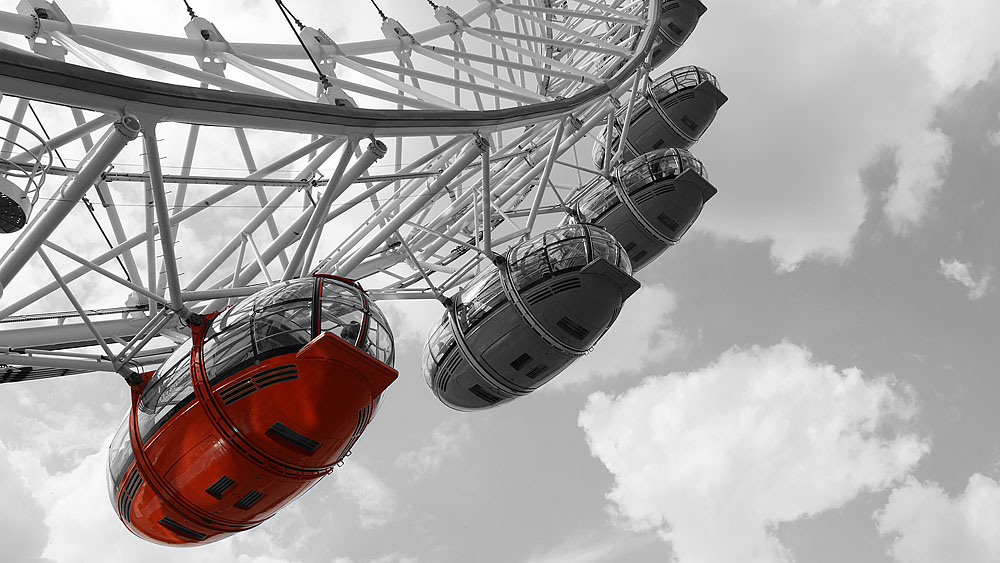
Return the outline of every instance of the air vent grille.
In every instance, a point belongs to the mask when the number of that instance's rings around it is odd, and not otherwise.
[[[665,213],[661,213],[657,218],[662,224],[672,231],[676,231],[679,227],[679,223]]]
[[[640,205],[645,203],[651,199],[655,196],[655,192],[651,187],[647,186],[647,187],[640,190],[632,194],[632,199],[635,204]]]
[[[229,405],[265,387],[281,382],[293,380],[298,378],[298,374],[294,364],[288,364],[262,371],[250,377],[245,378],[223,391],[219,392],[219,396],[225,404]]]
[[[538,365],[525,374],[526,377],[533,379],[537,378],[539,375],[548,369],[548,366],[544,365]]]
[[[498,403],[500,400],[500,398],[492,394],[478,384],[476,384],[470,387],[470,392],[479,398],[491,405]]]
[[[526,364],[531,361],[532,357],[528,353],[523,353],[517,358],[512,362],[510,362],[510,366],[515,370],[519,370]]]
[[[253,376],[258,388],[263,388],[281,382],[297,379],[298,375],[295,365],[290,364],[266,370],[259,373]]]
[[[280,422],[275,422],[265,433],[276,441],[283,442],[296,448],[311,456],[322,443],[298,433]]]
[[[130,511],[133,500],[136,493],[143,480],[138,470],[134,470],[126,483],[121,497],[119,501],[119,513],[125,521],[130,521]]]
[[[257,390],[252,380],[248,377],[219,393],[219,396],[227,406],[232,403],[251,394]]]
[[[237,508],[244,510],[248,510],[261,499],[264,495],[263,493],[256,491],[250,491],[239,500],[234,506]]]
[[[525,295],[525,301],[530,305],[535,305],[554,295],[553,294],[549,287],[545,286],[529,294]]]
[[[206,493],[217,499],[221,499],[230,487],[235,484],[235,481],[224,475],[217,480],[212,486],[206,489]]]
[[[200,541],[206,539],[208,535],[200,533],[185,526],[175,521],[169,517],[164,517],[158,522],[164,527],[182,536]]]
[[[663,7],[663,12],[673,10],[679,8],[679,2],[673,2]]]
[[[556,294],[573,289],[581,288],[581,284],[579,279],[575,277],[571,277],[559,281],[551,285],[552,292]]]
[[[371,409],[370,405],[365,405],[359,410],[357,423],[356,428],[353,434],[356,436],[360,435],[370,420]]]
[[[682,102],[689,100],[694,99],[694,93],[687,91],[682,91],[679,93],[675,93],[672,95],[667,96],[666,100],[661,100],[659,104],[662,110],[666,110]]]
[[[448,361],[439,369],[439,373],[440,373],[438,386],[443,393],[446,389],[448,384],[459,364],[462,360],[461,354],[457,353],[452,353],[449,357]]]
[[[589,330],[567,317],[564,317],[555,324],[566,332],[578,340],[582,340],[589,334]]]

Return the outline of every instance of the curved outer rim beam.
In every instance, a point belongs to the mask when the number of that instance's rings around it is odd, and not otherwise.
[[[324,135],[367,135],[398,136],[461,134],[476,131],[484,133],[542,121],[571,112],[610,93],[629,79],[642,63],[656,36],[658,25],[651,25],[645,30],[636,53],[617,73],[606,81],[571,97],[522,107],[480,111],[452,110],[391,110],[341,107],[311,102],[302,102],[284,98],[204,89],[133,78],[40,57],[0,47],[0,76],[6,93],[14,96],[88,109],[104,113],[141,113],[160,116],[166,121],[234,127],[243,127]],[[659,22],[660,2],[651,2],[648,11],[648,21]]]

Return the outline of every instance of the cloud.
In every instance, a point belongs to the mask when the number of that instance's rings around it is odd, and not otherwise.
[[[0,511],[0,538],[3,544],[4,556],[7,560],[28,562],[41,560],[42,552],[47,542],[49,529],[41,522],[45,512],[33,496],[28,484],[11,462],[9,451],[4,443],[0,441],[0,494],[5,508]]]
[[[884,508],[874,515],[880,534],[895,537],[889,553],[900,563],[936,563],[942,561],[960,561],[964,563],[990,563],[1000,560],[1000,486],[995,480],[980,474],[970,476],[965,492],[952,499],[937,483],[923,483],[911,478],[892,492]]]
[[[372,472],[359,464],[348,459],[347,463],[342,467],[335,469],[331,477],[335,485],[335,490],[341,495],[349,499],[358,506],[358,522],[363,529],[372,529],[383,525],[395,519],[400,513],[399,504],[395,492]]]
[[[387,316],[392,327],[395,344],[398,349],[402,349],[415,347],[422,348],[430,332],[440,321],[445,309],[437,300],[379,300],[378,305]]]
[[[624,373],[635,372],[647,365],[659,364],[678,351],[684,344],[684,337],[670,322],[669,317],[676,307],[676,296],[662,284],[645,285],[626,302],[619,317],[590,354],[578,360],[549,384],[545,388],[559,389],[582,384],[592,379],[602,377],[606,378]]]
[[[409,473],[411,481],[419,480],[437,472],[446,458],[459,456],[463,446],[470,439],[471,433],[468,424],[452,418],[436,426],[431,433],[432,443],[419,449],[401,453],[395,460],[395,465]]]
[[[704,137],[692,150],[704,161],[720,194],[708,204],[698,226],[723,236],[748,241],[769,241],[772,260],[780,270],[791,270],[809,258],[840,262],[850,258],[854,239],[870,205],[883,204],[886,217],[898,233],[912,232],[932,212],[934,197],[946,176],[951,144],[935,125],[936,112],[953,94],[987,77],[1000,57],[1000,37],[989,23],[1000,19],[1000,4],[990,0],[936,2],[929,0],[844,0],[821,2],[801,0],[715,0],[689,41],[658,73],[683,64],[697,64],[715,73],[730,99]],[[898,170],[892,186],[883,201],[867,197],[859,175],[888,149],[894,153]],[[745,54],[734,54],[733,45],[745,46]]]
[[[672,545],[680,563],[737,561],[750,562],[790,561],[789,553],[774,534],[775,526],[844,505],[861,492],[883,489],[909,472],[929,448],[925,440],[896,428],[914,417],[917,409],[908,389],[888,377],[864,378],[857,368],[838,369],[812,360],[809,350],[786,342],[768,348],[730,349],[713,364],[695,373],[651,377],[619,397],[593,393],[579,417],[593,455],[602,461],[616,479],[609,496],[619,515],[631,528],[656,531]]]
[[[885,214],[895,232],[905,234],[920,223],[926,213],[929,202],[933,196],[941,187],[944,181],[942,174],[949,164],[951,155],[951,142],[940,130],[928,130],[903,140],[899,143],[896,155],[897,168],[896,181],[888,190],[885,203]]]
[[[945,276],[948,280],[962,284],[968,289],[968,298],[973,301],[982,297],[991,289],[992,275],[992,270],[986,267],[977,281],[973,276],[971,264],[961,262],[956,259],[943,260],[943,259],[939,261],[940,267],[940,273]]]
[[[605,535],[586,534],[569,538],[553,547],[543,551],[535,551],[526,559],[524,563],[598,563],[608,561],[620,561],[629,560],[628,556],[631,551],[647,545],[652,541],[656,541],[655,536],[642,536],[626,535],[614,537],[609,537]]]

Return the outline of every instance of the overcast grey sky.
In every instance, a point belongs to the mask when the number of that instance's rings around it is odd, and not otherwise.
[[[435,401],[418,368],[420,348],[439,304],[387,304],[395,321],[400,377],[348,462],[303,498],[258,528],[209,547],[181,550],[156,547],[135,538],[117,521],[104,486],[107,442],[128,406],[125,386],[107,373],[0,388],[0,547],[5,561],[102,561],[381,562],[732,562],[983,563],[1000,561],[1000,453],[997,369],[1000,329],[997,289],[1000,157],[1000,4],[994,0],[703,0],[709,9],[691,39],[661,70],[695,63],[715,72],[730,99],[702,141],[693,148],[719,192],[684,241],[638,275],[643,285],[598,349],[536,394],[484,413],[457,413]],[[152,3],[66,2],[63,9],[78,23],[147,29],[180,35],[187,16],[178,0]],[[379,36],[377,15],[367,2],[287,2],[300,18],[343,42]],[[277,13],[270,2],[192,2],[192,6],[233,41],[273,23]],[[430,8],[413,0],[381,0],[379,6],[413,30],[433,25]]]

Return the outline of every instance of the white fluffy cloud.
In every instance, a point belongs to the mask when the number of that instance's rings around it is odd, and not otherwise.
[[[436,473],[446,458],[459,456],[463,446],[470,438],[471,432],[468,424],[452,419],[440,424],[434,428],[431,434],[431,443],[419,449],[401,453],[395,460],[395,465],[409,473],[411,480],[418,480]]]
[[[945,276],[948,280],[959,283],[968,289],[968,298],[973,301],[982,297],[990,290],[992,281],[992,271],[988,268],[984,269],[978,280],[973,276],[971,264],[961,262],[956,259],[943,260],[943,259],[939,261],[940,267],[940,273]]]
[[[884,203],[884,212],[894,230],[903,233],[913,229],[933,210],[934,197],[946,176],[951,141],[935,127],[935,113],[952,94],[985,78],[1000,58],[1000,38],[991,23],[1000,19],[1000,5],[992,0],[958,0],[950,3],[927,0],[842,0],[819,2],[808,0],[715,0],[692,37],[666,67],[698,63],[717,74],[730,100],[694,152],[704,159],[719,193],[699,223],[717,234],[749,241],[770,241],[772,258],[780,269],[789,270],[810,257],[842,261],[850,256],[852,242],[870,204]],[[899,171],[883,202],[868,201],[858,174],[888,150],[894,155]]]
[[[864,378],[857,368],[840,369],[811,360],[809,350],[784,342],[769,348],[733,349],[723,354],[717,362],[695,373],[648,377],[642,384],[615,398],[599,392],[591,395],[579,418],[592,452],[614,474],[615,484],[608,496],[622,518],[634,528],[655,530],[672,545],[680,563],[789,561],[788,553],[773,533],[776,525],[839,507],[863,491],[882,489],[907,474],[928,449],[927,443],[915,435],[900,432],[893,427],[912,418],[917,410],[908,391],[888,377]]]
[[[953,499],[936,483],[923,483],[911,478],[892,492],[885,507],[874,515],[881,534],[895,537],[890,552],[898,563],[937,563],[943,561],[960,561],[964,563],[991,563],[1000,560],[1000,484],[995,480],[980,474],[971,476],[964,492]]]
[[[33,496],[28,484],[10,461],[10,453],[4,443],[0,441],[0,494],[5,508],[0,511],[0,533],[2,538],[4,558],[11,561],[39,561],[47,541],[48,529],[41,521],[43,517],[43,509]]]
[[[399,514],[399,504],[395,492],[372,472],[359,464],[348,459],[345,465],[335,470],[330,478],[334,481],[336,491],[358,505],[358,521],[363,529],[369,529],[381,526],[396,518]]]
[[[590,354],[578,360],[545,388],[557,389],[580,384],[597,377],[606,377],[639,370],[645,365],[659,364],[684,345],[683,335],[670,324],[669,317],[676,305],[676,297],[662,284],[645,285],[626,302],[618,319]],[[626,355],[621,350],[629,350]]]

